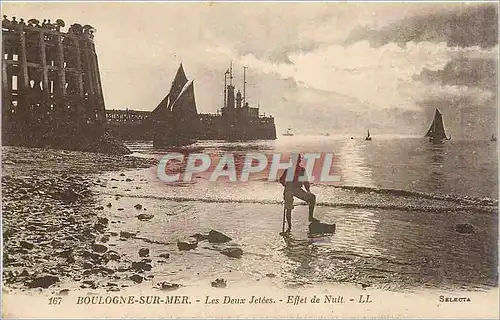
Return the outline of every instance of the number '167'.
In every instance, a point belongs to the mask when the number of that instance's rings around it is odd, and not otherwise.
[[[49,305],[57,305],[61,304],[62,300],[62,297],[50,297],[49,300]]]

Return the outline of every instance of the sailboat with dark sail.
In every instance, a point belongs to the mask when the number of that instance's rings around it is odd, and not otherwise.
[[[370,135],[370,132],[368,128],[367,133],[367,137],[364,139],[367,141],[371,141],[372,139]]]
[[[181,145],[186,145],[195,142],[196,133],[199,123],[194,93],[194,85],[193,80],[188,80],[185,74],[182,64],[181,64],[176,74],[169,93],[152,112],[151,117],[155,123],[154,127],[155,129],[153,140],[154,147],[163,147]]]
[[[435,143],[443,143],[444,140],[449,140],[452,138],[447,138],[444,126],[441,112],[437,109],[436,108],[434,119],[427,133],[426,133],[425,137],[428,137],[430,142]]]

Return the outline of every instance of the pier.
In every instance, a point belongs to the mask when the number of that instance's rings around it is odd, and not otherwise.
[[[95,29],[89,25],[72,24],[65,33],[61,30],[66,24],[59,18],[56,23],[44,22],[40,25],[39,20],[31,19],[26,22],[22,19],[18,21],[13,17],[10,21],[5,15],[2,21],[2,112],[3,144],[43,147],[47,146],[60,147],[70,147],[82,144],[91,144],[103,136],[106,119],[105,108],[97,56],[93,40]]]

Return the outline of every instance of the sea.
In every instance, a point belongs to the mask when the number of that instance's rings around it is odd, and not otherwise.
[[[333,164],[342,179],[334,184],[312,183],[311,190],[317,197],[315,216],[324,222],[337,224],[335,233],[328,235],[310,234],[307,225],[307,207],[297,199],[293,214],[292,234],[284,238],[278,235],[282,228],[283,206],[282,186],[275,181],[267,181],[265,174],[253,174],[248,182],[209,181],[204,175],[196,175],[191,181],[167,184],[159,180],[154,169],[138,170],[134,179],[144,181],[137,190],[126,193],[136,201],[148,199],[157,203],[157,209],[166,217],[153,227],[140,231],[150,241],[163,241],[166,232],[173,237],[205,229],[216,228],[232,236],[245,253],[241,260],[222,262],[212,270],[214,275],[230,268],[250,278],[272,277],[291,287],[324,282],[346,282],[392,290],[427,288],[481,290],[498,286],[498,152],[496,141],[450,140],[438,145],[432,144],[422,137],[410,136],[375,136],[371,142],[359,137],[332,136],[280,136],[277,140],[244,142],[200,141],[188,147],[160,150],[154,149],[151,142],[126,142],[134,156],[161,158],[168,152],[203,153],[216,158],[229,152],[238,155],[254,152],[289,154],[293,153],[326,152],[335,154]],[[190,275],[178,273],[179,280],[187,281]],[[197,264],[211,264],[199,255]],[[467,233],[460,229],[460,225],[469,227]]]

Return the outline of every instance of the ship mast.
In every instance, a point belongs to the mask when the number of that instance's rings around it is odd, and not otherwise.
[[[249,67],[243,66],[243,106],[247,105],[246,104],[246,82],[247,84],[246,79],[246,69]]]
[[[227,76],[229,72],[229,70],[227,70],[224,74],[224,102],[223,107],[226,107],[227,99]]]
[[[230,85],[232,85],[233,76],[232,67],[233,65],[231,60],[230,67]]]

